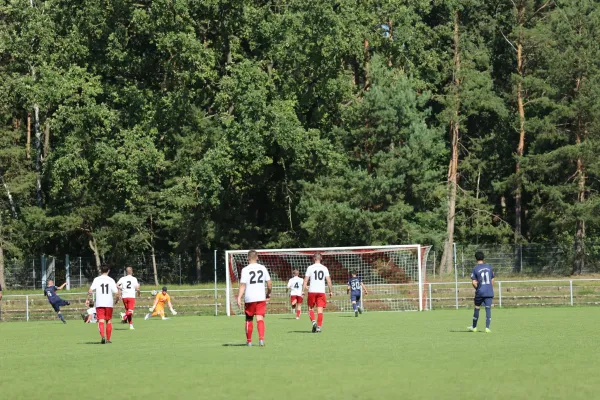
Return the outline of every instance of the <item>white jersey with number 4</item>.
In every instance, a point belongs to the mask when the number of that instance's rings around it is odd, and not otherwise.
[[[299,277],[292,277],[288,282],[288,286],[287,284],[288,289],[292,289],[291,290],[290,296],[302,296],[303,284],[303,279]]]
[[[326,282],[325,278],[330,276],[328,268],[323,265],[319,263],[315,263],[307,268],[305,276],[309,278],[309,293],[325,293]]]
[[[266,282],[271,280],[269,273],[263,265],[257,264],[250,264],[242,269],[240,282],[246,284],[245,293],[245,303],[249,303],[261,301],[266,301],[266,291],[265,293]]]
[[[95,307],[106,307],[113,308],[113,294],[117,293],[118,291],[115,281],[110,277],[106,275],[101,275],[103,276],[96,277],[93,282],[90,289],[95,292]]]
[[[136,290],[139,284],[136,278],[128,274],[127,276],[120,278],[118,282],[117,281],[117,286],[120,286],[122,293],[122,298],[135,298]]]

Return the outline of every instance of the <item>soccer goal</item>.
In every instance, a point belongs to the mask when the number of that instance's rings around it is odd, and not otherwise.
[[[290,312],[290,307],[288,299],[287,282],[292,276],[292,270],[298,269],[302,278],[308,266],[313,263],[312,257],[317,251],[322,253],[322,264],[328,267],[334,288],[334,297],[328,299],[327,312],[352,312],[352,306],[346,291],[347,283],[353,271],[361,278],[367,289],[368,295],[362,296],[364,309],[368,311],[414,311],[427,309],[429,299],[424,288],[426,281],[426,261],[431,246],[415,245],[399,245],[394,246],[339,247],[325,248],[273,249],[258,250],[259,262],[267,268],[273,282],[273,291],[268,306],[268,314],[280,314]],[[236,301],[242,268],[248,264],[248,250],[226,250],[226,276],[227,280],[226,303],[227,316],[244,313],[238,306]],[[306,312],[305,303],[302,312]]]

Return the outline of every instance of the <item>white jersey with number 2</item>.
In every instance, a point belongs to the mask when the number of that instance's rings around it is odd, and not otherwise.
[[[257,264],[250,264],[242,269],[240,282],[246,284],[245,293],[245,303],[249,303],[261,301],[266,301],[266,291],[265,293],[266,282],[271,280],[269,273],[263,265]]]
[[[135,298],[136,288],[138,287],[138,283],[137,278],[130,275],[124,276],[126,277],[121,277],[116,285],[121,287],[122,295],[123,298]]]
[[[315,263],[307,268],[305,276],[309,278],[309,293],[325,293],[326,282],[325,278],[330,276],[328,268],[323,265],[319,263]]]
[[[102,275],[103,276],[96,277],[93,282],[90,289],[95,292],[95,307],[106,307],[113,308],[113,294],[117,293],[118,291],[116,284],[114,280],[108,276]]]
[[[300,296],[302,295],[303,285],[303,279],[299,277],[292,277],[288,282],[288,283],[287,287],[292,290],[291,291],[290,296]]]

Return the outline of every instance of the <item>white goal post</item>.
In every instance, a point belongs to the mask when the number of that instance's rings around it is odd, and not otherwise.
[[[312,264],[314,252],[322,253],[322,264],[328,267],[334,288],[334,297],[328,300],[327,312],[352,312],[351,300],[346,293],[347,283],[353,271],[361,278],[367,289],[369,295],[362,297],[363,309],[370,311],[421,311],[428,308],[428,294],[424,289],[426,281],[426,264],[430,246],[416,245],[403,245],[280,249],[257,249],[259,260],[269,271],[273,284],[273,291],[268,307],[268,314],[280,314],[290,312],[287,285],[294,269],[298,269],[302,278],[308,266]],[[248,250],[226,250],[226,310],[228,316],[243,314],[243,310],[239,309],[236,299],[241,271],[248,263]],[[302,307],[306,313],[306,305]]]

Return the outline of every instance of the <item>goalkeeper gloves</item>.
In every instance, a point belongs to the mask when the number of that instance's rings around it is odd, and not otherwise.
[[[155,307],[153,306],[149,308],[149,311],[152,312],[154,311]]]
[[[177,315],[177,313],[172,307],[170,310],[172,314],[173,315]]]

